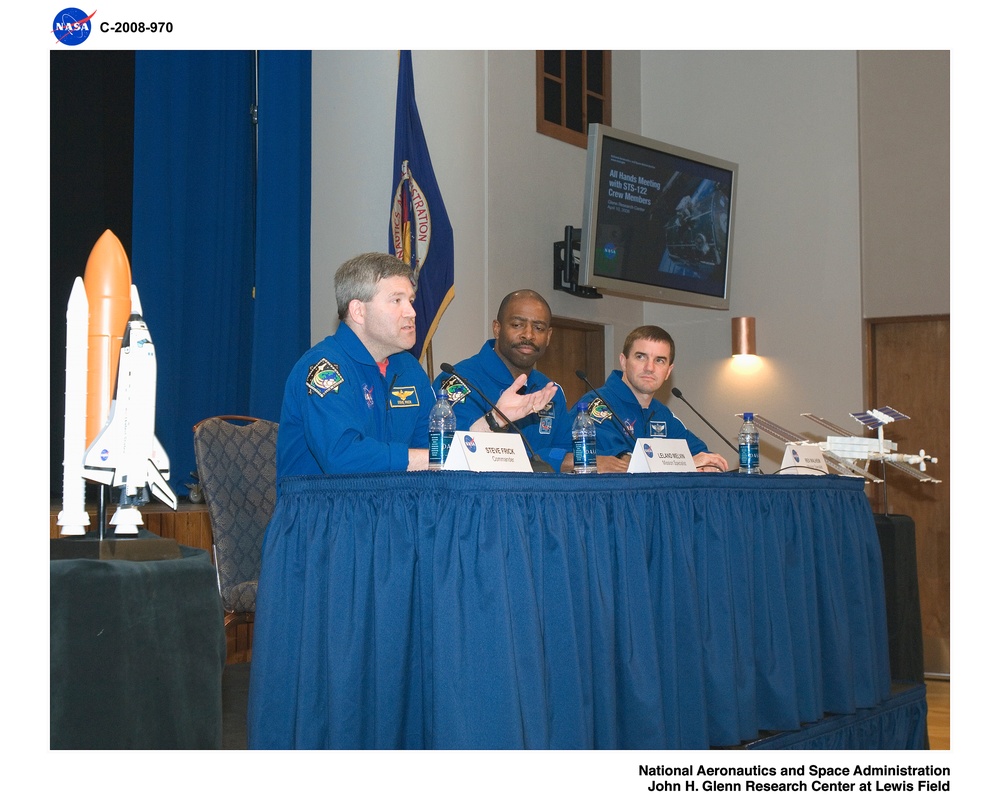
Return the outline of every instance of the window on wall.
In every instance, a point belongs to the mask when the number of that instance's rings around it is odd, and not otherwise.
[[[536,51],[536,119],[538,132],[586,148],[588,125],[593,122],[611,125],[611,51]]]

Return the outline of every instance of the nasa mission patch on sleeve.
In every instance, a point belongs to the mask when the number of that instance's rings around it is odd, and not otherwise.
[[[611,411],[601,398],[596,397],[589,403],[588,412],[591,417],[596,423],[601,424],[612,418]]]
[[[453,404],[464,401],[465,397],[470,393],[470,390],[457,376],[453,375],[443,381],[442,387],[445,391],[447,399]]]
[[[309,394],[316,393],[321,397],[326,395],[331,390],[337,393],[344,379],[339,370],[339,366],[324,358],[310,367],[307,375],[306,384]]]

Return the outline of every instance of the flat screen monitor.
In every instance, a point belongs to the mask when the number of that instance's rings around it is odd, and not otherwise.
[[[579,283],[602,291],[646,300],[728,310],[732,268],[733,217],[738,164],[602,125],[589,125],[584,212],[581,235]]]

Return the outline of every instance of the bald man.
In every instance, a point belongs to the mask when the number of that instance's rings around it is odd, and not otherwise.
[[[567,454],[572,464],[571,416],[566,407],[566,399],[562,389],[534,367],[546,350],[552,335],[550,307],[542,296],[533,290],[518,290],[507,295],[501,303],[493,327],[494,338],[487,341],[476,355],[454,364],[455,375],[439,374],[433,386],[444,388],[455,412],[458,429],[477,431],[507,431],[511,428],[503,418],[497,418],[488,404],[461,379],[466,379],[494,402],[506,418],[515,422],[524,434],[534,452],[557,472],[563,467]]]

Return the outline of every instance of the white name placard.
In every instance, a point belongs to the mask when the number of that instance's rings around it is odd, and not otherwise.
[[[627,471],[631,473],[666,472],[682,472],[697,471],[687,441],[682,439],[639,438],[636,442]]]
[[[790,474],[813,475],[828,474],[828,467],[818,444],[810,443],[787,443],[780,470],[781,474]]]
[[[444,470],[462,470],[482,472],[531,472],[532,470],[523,441],[519,436],[505,433],[456,431],[444,466]]]

